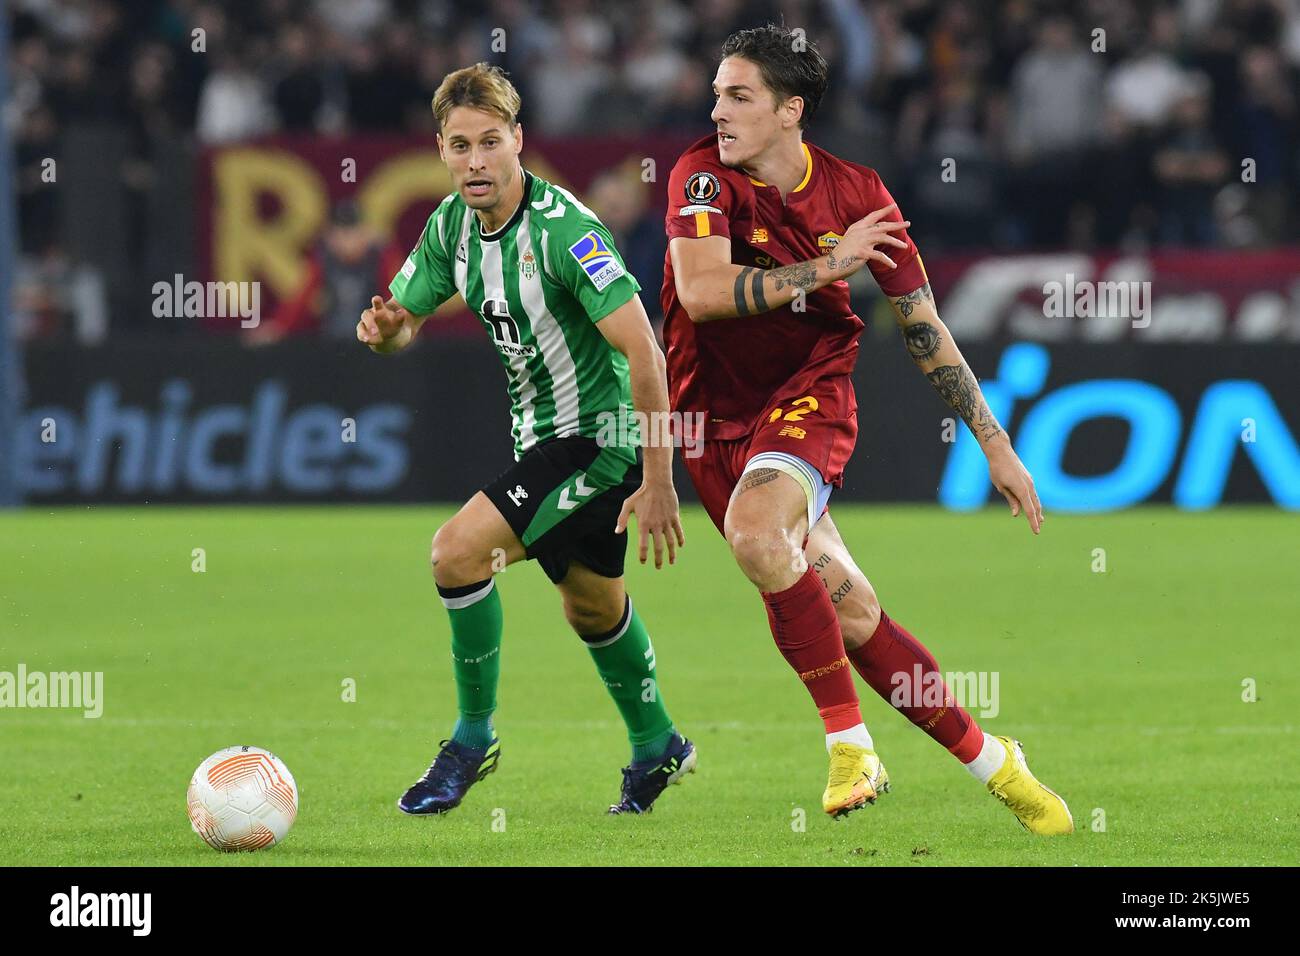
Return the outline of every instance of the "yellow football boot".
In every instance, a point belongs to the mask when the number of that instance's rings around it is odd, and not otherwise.
[[[987,783],[989,792],[1012,811],[1025,829],[1037,835],[1061,835],[1073,832],[1073,820],[1065,801],[1056,793],[1036,779],[1028,768],[1020,742],[1004,736],[996,736],[1006,749],[1008,755],[1002,766]]]
[[[890,788],[888,775],[875,751],[850,743],[840,742],[834,744],[830,753],[830,767],[828,785],[823,796],[823,810],[837,819],[876,800],[878,794],[888,792]]]

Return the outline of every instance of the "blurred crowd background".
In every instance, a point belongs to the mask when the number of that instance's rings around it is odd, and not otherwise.
[[[272,135],[432,135],[431,94],[447,71],[482,59],[505,66],[523,94],[525,129],[552,138],[648,132],[709,133],[712,79],[721,42],[732,30],[773,20],[804,28],[832,64],[830,91],[807,136],[838,155],[877,168],[915,226],[912,233],[927,253],[1176,247],[1258,248],[1289,244],[1300,238],[1297,100],[1300,95],[1300,0],[1082,0],[1068,4],[1022,0],[808,0],[804,2],[632,0],[267,0],[221,3],[175,0],[7,0],[11,49],[4,117],[15,143],[20,223],[19,316],[29,338],[57,331],[73,312],[84,330],[128,328],[105,266],[84,251],[105,245],[101,228],[81,221],[78,203],[113,209],[115,268],[157,277],[192,272],[194,217],[186,172],[200,148]],[[599,183],[590,199],[634,257],[653,268],[661,249],[661,199],[637,200]],[[83,172],[75,187],[51,189],[41,175],[47,159]],[[354,211],[342,207],[330,219],[343,249],[356,222]],[[953,189],[939,174],[946,159],[955,159],[961,188]],[[191,55],[194,28],[203,27],[208,55]],[[272,324],[271,336],[295,329],[292,313]],[[641,284],[657,291],[658,275]]]

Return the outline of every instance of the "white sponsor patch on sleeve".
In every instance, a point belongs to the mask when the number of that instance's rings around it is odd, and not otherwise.
[[[568,251],[579,264],[598,291],[602,291],[611,283],[625,274],[624,269],[597,231],[593,230],[583,235],[577,242],[570,246]]]
[[[722,214],[722,210],[717,207],[709,205],[694,204],[680,207],[678,211],[678,215],[689,215],[702,212]]]
[[[416,270],[416,266],[412,256],[408,256],[403,265],[400,271],[408,280],[412,278]]]

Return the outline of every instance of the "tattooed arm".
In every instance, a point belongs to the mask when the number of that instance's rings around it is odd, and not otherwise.
[[[942,397],[961,417],[976,438],[983,444],[1006,436],[988,407],[977,382],[944,324],[938,316],[929,282],[921,287],[891,301],[909,354]]]
[[[894,207],[888,205],[850,226],[842,240],[827,256],[770,269],[736,265],[731,259],[731,242],[727,236],[710,236],[702,238],[674,237],[669,247],[678,298],[694,323],[748,316],[778,308],[831,283],[848,277],[870,260],[877,260],[893,268],[895,263],[875,245],[892,245],[906,247],[906,243],[889,234],[911,224],[883,219]]]
[[[906,347],[913,360],[949,406],[957,412],[980,444],[989,462],[991,480],[1007,500],[1013,516],[1024,513],[1034,533],[1038,533],[1043,518],[1041,506],[1031,478],[1012,448],[1008,437],[989,408],[976,379],[944,323],[940,320],[929,282],[919,288],[891,300]]]

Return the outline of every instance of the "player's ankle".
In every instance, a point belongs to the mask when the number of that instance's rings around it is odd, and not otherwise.
[[[826,733],[826,745],[829,753],[836,743],[850,743],[874,751],[874,742],[864,723],[859,723],[854,726],[846,729]]]

